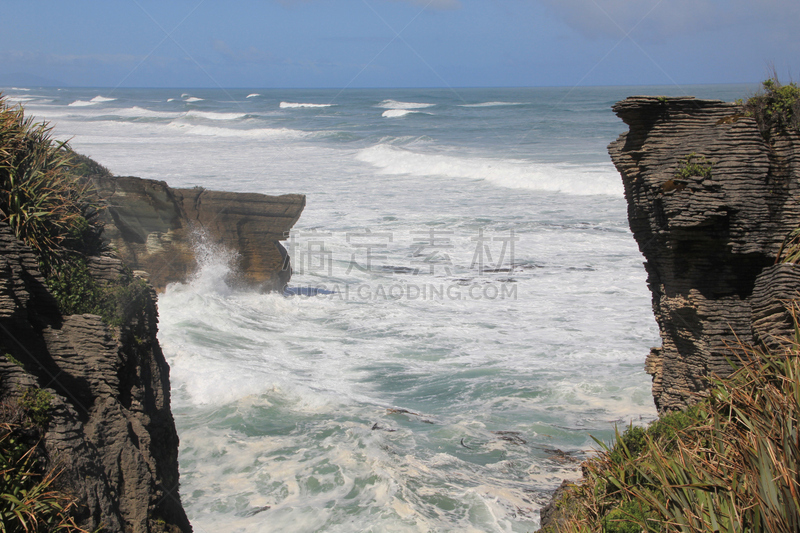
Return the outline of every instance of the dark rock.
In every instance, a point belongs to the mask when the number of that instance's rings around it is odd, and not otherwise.
[[[0,356],[0,402],[14,403],[27,387],[47,389],[53,396],[50,418],[43,440],[49,465],[63,469],[56,488],[71,494],[79,500],[75,517],[81,526],[93,531],[102,524],[104,531],[137,532],[192,531],[178,495],[178,438],[170,409],[169,369],[156,338],[157,315],[154,290],[147,286],[144,307],[131,312],[131,321],[119,328],[110,328],[95,314],[62,316],[39,271],[36,257],[28,247],[16,240],[8,226],[0,222],[0,348],[23,364],[19,366]],[[130,282],[130,278],[119,259],[93,256],[87,263],[98,281]]]
[[[739,341],[772,343],[786,332],[791,320],[781,300],[793,295],[800,285],[794,265],[772,266],[785,236],[800,225],[800,196],[798,192],[798,133],[792,132],[763,138],[754,119],[745,116],[741,105],[709,100],[635,96],[618,103],[612,108],[631,129],[609,145],[609,153],[623,180],[631,230],[645,258],[654,311],[663,345],[652,350],[646,361],[647,372],[653,375],[653,396],[660,412],[682,408],[696,401],[707,388],[707,375],[729,375],[730,347]],[[711,163],[711,176],[676,176],[682,162],[693,153]]]

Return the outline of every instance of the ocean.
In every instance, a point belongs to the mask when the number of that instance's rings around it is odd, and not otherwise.
[[[641,256],[628,228],[622,184],[606,153],[606,145],[628,128],[610,110],[612,103],[634,94],[684,95],[731,100],[754,93],[755,85],[673,87],[297,90],[5,88],[2,93],[39,119],[50,121],[55,136],[118,174],[163,180],[173,186],[274,194],[307,194],[307,207],[285,244],[293,257],[294,275],[286,294],[263,294],[225,285],[237,253],[197,238],[201,267],[188,282],[170,285],[159,297],[160,341],[171,368],[172,406],[180,438],[181,498],[196,532],[528,532],[538,527],[538,511],[562,479],[579,477],[579,463],[619,428],[646,423],[656,416],[643,364],[650,347],[660,345]]]

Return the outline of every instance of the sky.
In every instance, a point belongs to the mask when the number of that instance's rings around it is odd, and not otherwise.
[[[325,88],[392,87],[488,87],[705,84],[710,83],[752,83],[767,78],[773,66],[782,80],[800,79],[800,0],[233,0],[226,2],[210,0],[74,0],[70,2],[2,0],[4,22],[0,40],[0,85],[46,85],[100,87]]]

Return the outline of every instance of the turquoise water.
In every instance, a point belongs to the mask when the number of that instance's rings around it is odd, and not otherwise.
[[[307,208],[288,241],[296,268],[291,287],[298,295],[257,294],[226,286],[223,280],[235,265],[235,252],[205,245],[203,266],[190,282],[170,286],[159,298],[160,339],[171,368],[173,408],[180,436],[181,496],[196,532],[316,531],[532,531],[538,524],[538,510],[562,478],[578,476],[578,462],[595,448],[591,436],[609,440],[615,425],[646,422],[656,416],[642,363],[651,346],[659,344],[640,254],[629,232],[621,183],[604,148],[627,128],[609,109],[614,102],[632,94],[684,94],[732,100],[755,90],[748,86],[706,86],[685,89],[653,88],[350,90],[192,90],[6,89],[34,115],[53,121],[57,135],[119,174],[162,179],[175,186],[307,195]]]

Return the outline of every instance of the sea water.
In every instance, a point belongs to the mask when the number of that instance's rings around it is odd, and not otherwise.
[[[629,230],[621,182],[606,153],[606,145],[628,128],[609,109],[614,102],[632,94],[694,95],[729,100],[749,95],[752,86],[612,88],[293,90],[8,88],[3,92],[34,116],[51,122],[55,136],[119,174],[164,180],[173,186],[272,194],[301,193],[307,196],[306,209],[286,242],[294,262],[294,275],[286,294],[262,294],[226,284],[237,254],[197,237],[200,268],[189,281],[171,285],[159,296],[160,341],[171,368],[172,406],[180,438],[181,498],[196,532],[336,531],[533,531],[548,494],[564,479],[578,477],[578,463],[597,448],[592,438],[609,441],[616,427],[645,423],[656,416],[643,363],[650,347],[659,344],[641,257]]]

